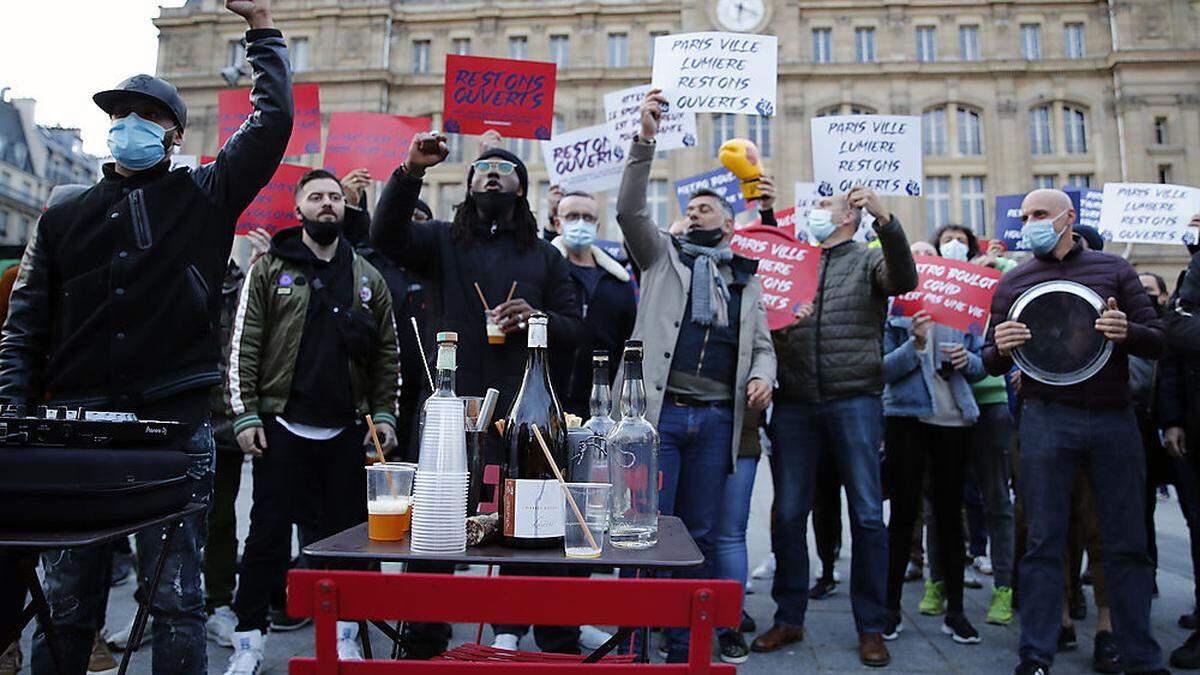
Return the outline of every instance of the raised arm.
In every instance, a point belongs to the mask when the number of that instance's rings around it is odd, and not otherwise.
[[[415,136],[411,143],[407,160],[393,172],[379,199],[371,222],[370,235],[372,245],[398,264],[418,275],[430,277],[437,259],[435,253],[437,237],[434,228],[446,226],[435,222],[413,223],[412,216],[422,187],[425,170],[443,161],[448,154],[445,136],[424,132]]]
[[[624,236],[626,245],[636,265],[642,270],[649,269],[667,250],[669,236],[657,227],[650,216],[646,198],[650,170],[655,150],[654,136],[657,132],[666,100],[657,89],[649,91],[641,105],[641,130],[631,143],[618,195],[617,208],[617,220]]]

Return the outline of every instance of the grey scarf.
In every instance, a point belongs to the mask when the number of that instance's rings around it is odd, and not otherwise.
[[[725,327],[729,324],[728,310],[729,290],[719,271],[719,264],[731,262],[734,254],[728,244],[712,248],[699,246],[680,239],[680,247],[683,252],[695,258],[691,281],[692,321],[701,326]]]

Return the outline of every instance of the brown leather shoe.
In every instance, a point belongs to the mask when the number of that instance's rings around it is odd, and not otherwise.
[[[860,643],[859,647],[860,659],[864,665],[874,667],[883,667],[890,664],[890,654],[884,643],[881,633],[859,633]]]
[[[771,629],[757,637],[751,645],[751,651],[761,653],[773,652],[789,644],[799,642],[804,639],[804,628],[775,624]]]

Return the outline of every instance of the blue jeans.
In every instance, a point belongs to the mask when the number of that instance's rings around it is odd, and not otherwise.
[[[719,498],[732,468],[733,410],[728,406],[689,407],[675,405],[668,401],[663,405],[658,424],[660,439],[659,464],[663,479],[663,486],[660,496],[660,513],[680,517],[706,561],[699,567],[674,573],[674,578],[705,579],[715,577],[714,563],[718,519],[723,507],[723,500]],[[689,630],[685,628],[668,628],[665,632],[669,662],[686,661],[689,644]]]
[[[1153,568],[1147,552],[1144,513],[1146,471],[1140,433],[1132,409],[1088,409],[1032,399],[1023,403],[1020,427],[1020,492],[1028,528],[1026,552],[1020,563],[1021,657],[1052,665],[1064,602],[1063,561],[1073,480],[1081,463],[1091,481],[1104,547],[1104,563],[1114,631],[1125,672],[1149,671],[1163,667],[1161,651],[1151,632],[1150,617]]]
[[[203,675],[207,673],[204,598],[201,589],[201,552],[206,536],[206,511],[185,518],[172,539],[160,581],[150,602],[153,632],[152,671],[157,674],[184,674]],[[62,672],[83,674],[86,670],[106,597],[112,544],[88,548],[53,551],[42,554],[45,590],[55,631],[55,646],[63,659]],[[189,474],[194,480],[193,502],[208,503],[211,496],[215,456],[211,423],[205,420],[184,449],[191,458]],[[167,524],[136,532],[139,596],[146,592],[161,548]],[[44,632],[39,625],[33,640],[32,670],[36,674],[55,674],[54,660]]]
[[[771,456],[774,487],[775,527],[772,534],[772,547],[778,563],[771,594],[777,605],[775,624],[802,628],[808,601],[809,563],[807,537],[807,523],[813,500],[815,467],[826,452],[834,459],[847,496],[852,532],[851,601],[857,632],[882,632],[888,616],[885,608],[888,549],[886,528],[883,520],[879,456],[883,419],[880,396],[858,396],[837,399],[818,404],[775,404],[770,430],[773,451]]]
[[[736,464],[736,472],[727,476],[721,497],[713,541],[714,555],[712,562],[712,573],[715,578],[738,581],[744,589],[748,574],[748,557],[746,543],[746,530],[751,507],[751,498],[758,462],[758,457],[738,457]],[[717,633],[726,633],[737,629],[721,628]]]

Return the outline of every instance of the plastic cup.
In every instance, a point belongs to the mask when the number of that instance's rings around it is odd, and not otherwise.
[[[608,524],[611,483],[567,483],[564,493],[564,549],[566,557],[577,558],[597,558],[602,554],[604,539]],[[583,525],[578,517],[582,515]],[[575,507],[580,511],[577,515]]]
[[[412,513],[412,490],[415,471],[409,465],[386,463],[367,466],[367,493],[368,533],[369,539],[377,541],[401,541],[410,529]]]
[[[498,315],[492,310],[485,310],[485,325],[488,345],[501,345],[505,344],[506,336],[500,327]]]

